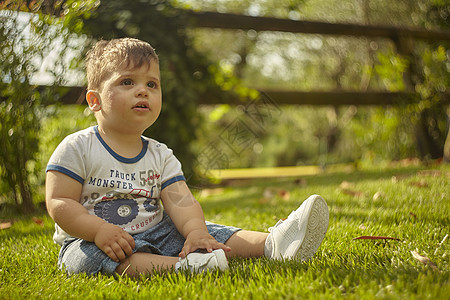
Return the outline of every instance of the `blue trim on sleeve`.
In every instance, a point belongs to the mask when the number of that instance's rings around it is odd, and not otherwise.
[[[143,146],[141,151],[136,157],[132,158],[127,158],[120,155],[113,151],[109,146],[103,139],[100,134],[98,130],[98,126],[97,124],[94,128],[95,134],[98,139],[100,142],[109,153],[116,159],[121,162],[129,164],[135,163],[139,161],[145,155],[148,148],[148,146],[149,142],[143,138],[141,137],[142,143],[143,141]]]
[[[46,173],[48,171],[57,171],[66,175],[74,179],[82,184],[84,184],[84,182],[85,180],[80,176],[64,167],[57,165],[48,165],[46,169]]]
[[[161,189],[162,190],[166,187],[173,183],[177,182],[178,181],[184,181],[186,180],[184,176],[182,175],[178,175],[180,176],[176,176],[166,181],[162,184]]]

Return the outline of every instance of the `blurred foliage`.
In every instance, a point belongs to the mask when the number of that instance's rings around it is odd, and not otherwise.
[[[379,79],[387,90],[392,92],[403,91],[406,89],[403,77],[408,68],[409,64],[408,60],[397,54],[389,50],[389,53],[385,53],[379,52],[377,56],[378,62],[374,69]]]
[[[298,20],[311,20],[335,23],[345,23],[368,24],[385,26],[389,25],[403,27],[423,27],[429,29],[439,29],[443,25],[448,25],[448,17],[450,13],[448,0],[400,0],[396,1],[386,0],[268,0],[183,0],[178,2],[182,8],[188,6],[196,10],[243,14],[255,16],[265,16]]]
[[[39,151],[37,160],[43,163],[43,168],[45,168],[47,162],[55,149],[62,140],[68,135],[77,131],[87,128],[96,124],[95,117],[88,107],[83,105],[71,105],[57,106],[53,105],[47,108],[48,115],[41,120],[41,127],[39,138]]]
[[[419,98],[416,104],[412,104],[408,106],[408,110],[409,114],[403,114],[403,118],[409,117],[413,122],[418,153],[421,158],[439,158],[443,156],[443,150],[448,131],[449,121],[445,106],[442,103],[442,93],[447,92],[450,85],[450,50],[447,43],[446,47],[443,45],[434,45],[430,46],[422,45],[416,48],[413,58],[415,61],[415,67],[421,72],[417,72],[419,76],[413,77],[415,90],[419,94]]]
[[[0,175],[2,183],[1,198],[2,202],[12,203],[23,211],[28,212],[35,210],[35,202],[43,199],[40,192],[41,199],[33,200],[33,188],[41,183],[42,162],[38,157],[41,126],[41,120],[51,113],[45,106],[56,102],[63,92],[59,86],[64,84],[64,78],[74,52],[79,46],[71,43],[75,31],[81,29],[78,17],[84,12],[78,8],[79,1],[66,1],[63,6],[59,1],[60,8],[64,10],[64,18],[59,18],[43,14],[39,12],[40,7],[32,6],[33,15],[11,10],[0,10],[0,58],[1,62],[0,77],[4,80],[0,82],[1,99],[0,106],[0,133],[2,141],[0,148]],[[38,89],[34,84],[44,72],[53,85],[47,88]],[[19,9],[27,11],[31,7],[17,1],[10,3],[2,3],[2,8]],[[56,46],[59,54],[53,58],[51,70],[45,70],[45,58],[52,54]],[[90,10],[93,6],[85,6],[85,10]]]
[[[337,115],[342,116],[337,121],[333,116],[333,111],[326,107],[300,106],[281,106],[279,115],[273,116],[269,123],[265,125],[262,131],[258,130],[259,126],[238,108],[231,107],[219,119],[215,118],[217,111],[223,110],[222,105],[214,107],[202,107],[202,112],[209,117],[203,126],[198,129],[197,151],[201,155],[211,142],[218,146],[223,157],[216,164],[209,162],[210,167],[229,168],[280,166],[305,165],[322,165],[360,161],[365,163],[376,164],[384,160],[395,160],[417,156],[414,146],[414,130],[411,122],[406,122],[397,116],[397,108],[342,107],[337,110]],[[228,127],[237,120],[245,122],[251,132],[257,135],[249,134],[252,139],[242,152],[238,153],[229,147],[224,141]],[[339,138],[331,146],[330,139],[330,129],[337,125],[340,131]]]
[[[130,36],[150,42],[159,54],[163,89],[163,109],[160,118],[145,134],[167,144],[181,161],[187,178],[192,177],[196,168],[254,167],[317,164],[324,165],[337,162],[367,161],[371,163],[414,156],[436,157],[436,149],[442,149],[447,128],[445,112],[441,103],[441,93],[449,87],[450,54],[448,43],[428,43],[416,41],[409,56],[398,54],[397,45],[392,40],[236,30],[202,29],[191,27],[185,9],[240,13],[256,16],[269,16],[292,19],[434,29],[448,29],[449,3],[445,0],[368,0],[242,0],[180,0],[70,1],[5,1],[0,4],[2,10],[1,35],[2,81],[1,123],[2,145],[0,190],[4,199],[22,201],[21,190],[30,190],[30,184],[38,186],[43,184],[43,170],[48,158],[61,139],[69,133],[93,124],[94,118],[81,107],[41,106],[54,102],[63,93],[55,87],[37,91],[32,85],[37,78],[59,85],[84,82],[83,73],[71,71],[83,69],[82,54],[94,40]],[[261,123],[246,112],[249,102],[238,106],[220,105],[198,106],[199,97],[208,97],[212,103],[227,103],[231,92],[253,99],[258,98],[255,89],[280,89],[309,90],[404,91],[412,87],[420,96],[414,103],[396,107],[337,107],[281,106],[272,98],[271,111]],[[14,23],[17,9],[39,12],[28,23],[33,34],[24,36],[22,27]],[[18,185],[19,174],[29,184],[23,188]],[[13,166],[10,153],[19,153],[18,158]]]
[[[339,88],[365,90],[369,88],[373,90],[385,89],[385,82],[374,76],[374,64],[380,64],[387,67],[390,59],[396,60],[389,65],[397,69],[394,81],[398,81],[405,69],[405,58],[396,55],[397,50],[394,42],[386,39],[325,36],[311,34],[307,35],[282,32],[235,31],[215,29],[203,29],[193,28],[189,33],[192,37],[194,46],[214,60],[220,62],[222,67],[233,72],[249,86],[269,88],[288,88],[306,90]],[[273,16],[287,19],[294,10],[302,16],[297,19],[320,21],[421,28],[439,29],[440,20],[430,20],[428,11],[436,10],[434,2],[443,2],[436,0],[402,0],[393,2],[388,0],[381,1],[351,0],[342,1],[334,0],[304,0],[298,1],[286,0],[276,1],[272,0],[256,1],[212,0],[185,0],[183,4],[189,3],[195,9],[242,13],[250,14],[252,7],[258,7],[258,16]],[[443,13],[433,14],[440,17]]]
[[[186,34],[186,27],[189,22],[188,17],[185,12],[173,6],[173,1],[138,0],[122,1],[103,1],[91,18],[85,22],[87,32],[94,37],[106,39],[117,38],[128,36],[135,37],[149,42],[156,50],[160,58],[163,96],[163,105],[160,117],[144,134],[167,144],[182,163],[186,178],[191,178],[194,174],[195,156],[192,150],[192,143],[196,138],[196,129],[202,122],[202,117],[198,112],[198,99],[205,95],[220,99],[223,95],[222,90],[233,90],[237,93],[248,93],[248,89],[240,88],[238,82],[232,82],[233,77],[229,76],[193,47],[189,38]]]
[[[409,107],[412,112],[412,118],[415,119],[415,132],[416,142],[419,154],[423,158],[438,158],[442,157],[444,151],[444,159],[449,160],[450,156],[445,157],[445,152],[450,155],[449,149],[443,150],[446,143],[450,149],[450,111],[446,112],[446,108],[442,103],[442,93],[449,92],[450,82],[450,42],[443,43],[437,42],[429,44],[416,44],[412,59],[415,69],[412,79],[415,89],[419,93],[420,98],[417,104]],[[450,25],[448,18],[450,11],[450,3],[446,0],[432,0],[426,8],[426,14],[428,22],[424,25],[433,26],[438,26],[445,30],[450,30]]]
[[[407,100],[412,104],[392,107],[355,107],[327,108],[283,107],[281,116],[273,122],[269,134],[259,139],[258,153],[249,150],[248,154],[240,153],[234,166],[254,166],[291,165],[309,163],[328,163],[361,160],[376,162],[383,159],[398,159],[414,156],[425,158],[442,158],[442,150],[448,125],[441,93],[448,89],[450,77],[450,51],[446,42],[429,43],[414,41],[410,55],[398,54],[397,41],[377,38],[362,38],[296,34],[281,32],[232,31],[228,30],[193,28],[189,33],[196,48],[220,63],[221,68],[235,75],[247,86],[263,90],[277,89],[309,90],[404,91],[417,91],[420,98]],[[194,9],[306,20],[420,28],[437,30],[448,28],[449,2],[440,0],[412,0],[390,1],[342,0],[262,1],[186,0]],[[206,141],[214,137],[224,124],[230,124],[240,114],[232,110],[221,121],[215,120],[216,126],[205,126],[201,140]],[[302,132],[301,142],[297,142],[292,133]]]

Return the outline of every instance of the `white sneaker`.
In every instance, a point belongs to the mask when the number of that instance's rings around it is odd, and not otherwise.
[[[228,269],[228,262],[225,253],[222,249],[218,249],[208,253],[192,253],[188,254],[185,258],[180,258],[178,263],[176,265],[176,270],[189,270],[195,273],[201,273],[207,270],[213,270],[218,269],[223,271]]]
[[[328,227],[329,219],[329,214],[328,207],[324,199],[318,195],[312,195],[302,203],[300,207],[291,213],[286,220],[279,220],[274,227],[269,228],[269,234],[266,240],[264,250],[265,256],[274,259],[290,259],[299,258],[303,261],[310,259],[316,252],[325,236]]]

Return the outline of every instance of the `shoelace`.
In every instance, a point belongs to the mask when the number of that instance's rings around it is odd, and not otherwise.
[[[284,222],[281,218],[274,226],[270,227],[269,227],[268,231],[271,232],[278,226]]]
[[[272,232],[274,228],[275,228],[281,224],[285,221],[291,218],[291,216],[297,211],[295,210],[291,212],[287,218],[283,220],[284,219],[279,219],[277,223],[274,226],[270,227],[269,227],[268,231],[271,232]]]

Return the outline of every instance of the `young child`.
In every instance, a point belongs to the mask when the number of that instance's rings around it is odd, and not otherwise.
[[[64,139],[50,158],[46,171],[46,201],[48,212],[56,223],[55,242],[62,245],[59,256],[58,265],[69,273],[106,274],[116,273],[129,275],[150,274],[155,270],[171,269],[198,272],[215,269],[224,270],[228,268],[227,256],[252,257],[265,256],[272,259],[297,259],[306,260],[313,256],[322,242],[328,227],[328,208],[325,201],[318,195],[311,196],[284,221],[280,221],[266,233],[242,230],[238,228],[206,222],[200,205],[194,198],[185,182],[180,163],[165,145],[142,135],[145,129],[152,125],[160,114],[162,102],[159,60],[153,48],[148,43],[135,39],[124,38],[98,42],[88,54],[87,61],[88,91],[85,98],[99,125],[72,134]]]

